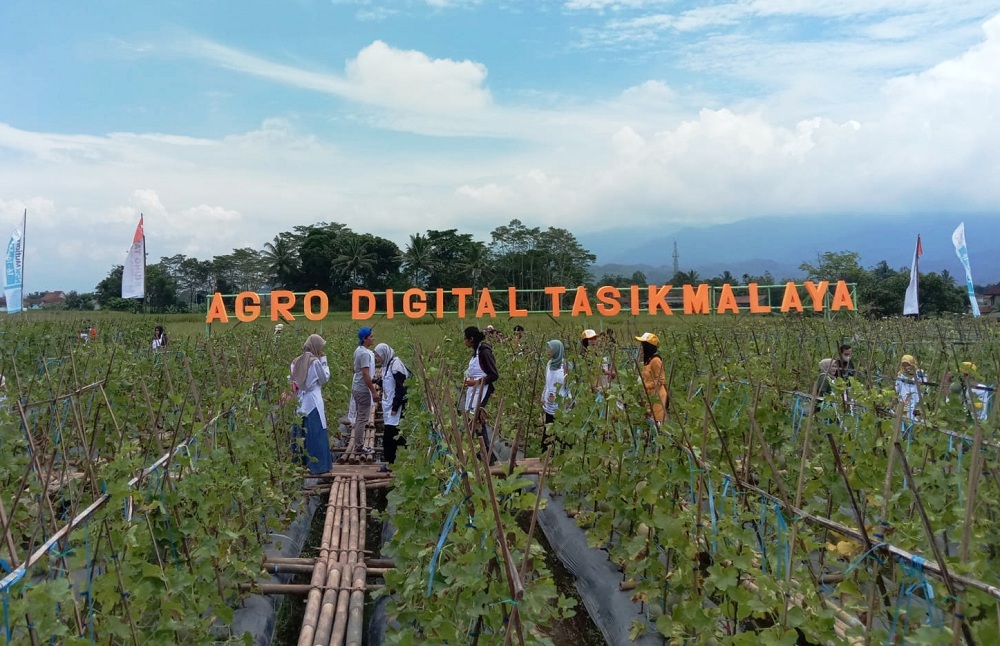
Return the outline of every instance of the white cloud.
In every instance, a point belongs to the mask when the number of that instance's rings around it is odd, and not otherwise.
[[[189,51],[224,68],[259,77],[286,85],[322,92],[365,104],[404,111],[452,114],[480,110],[491,103],[489,91],[483,87],[487,73],[485,66],[469,60],[433,59],[420,51],[395,49],[378,40],[361,50],[356,57],[346,63],[344,74],[310,70],[274,62],[204,39],[197,39],[181,49]]]
[[[394,49],[381,41],[376,41],[359,52],[358,56],[347,64],[346,73],[360,100],[376,105],[421,112],[455,112],[474,111],[488,106],[491,101],[489,92],[483,87],[487,74],[485,66],[471,61],[455,61],[448,59],[431,59],[420,51]]]

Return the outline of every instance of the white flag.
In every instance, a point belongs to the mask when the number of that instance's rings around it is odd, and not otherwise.
[[[9,240],[5,261],[4,282],[4,292],[7,304],[7,314],[14,314],[22,311],[23,297],[23,278],[24,242],[23,238],[26,218],[26,212],[21,225],[14,230]]]
[[[911,272],[910,281],[905,295],[903,315],[919,315],[918,288],[918,260],[922,253],[922,248],[920,236],[918,235],[915,251],[911,267]]]
[[[967,289],[970,300],[972,313],[974,317],[980,317],[980,311],[978,303],[975,295],[968,252],[966,244],[965,231],[963,221],[954,232],[952,237],[953,245],[966,273]]]
[[[145,298],[145,244],[142,214],[140,219],[133,238],[132,245],[130,249],[123,269],[122,280],[122,298]]]

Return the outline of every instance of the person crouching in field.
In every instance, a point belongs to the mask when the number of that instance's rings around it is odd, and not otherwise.
[[[499,376],[492,348],[485,340],[485,335],[476,326],[470,326],[464,329],[464,341],[466,346],[473,351],[465,374],[464,385],[466,389],[464,403],[464,411],[475,416],[472,422],[473,428],[477,428],[487,447],[492,446],[486,425],[487,416],[485,408],[495,389],[494,384]],[[493,462],[491,451],[489,462]]]
[[[559,408],[558,400],[566,395],[565,387],[566,377],[566,369],[564,344],[556,338],[547,342],[546,353],[549,359],[546,365],[545,384],[541,399],[544,417],[542,440],[542,452],[546,452],[552,439],[549,433],[550,426],[555,420],[555,415]]]
[[[401,359],[395,355],[393,349],[385,343],[380,343],[374,349],[376,364],[382,366],[382,405],[384,429],[383,440],[384,459],[389,464],[394,464],[398,447],[406,445],[405,438],[399,434],[398,427],[402,417],[407,400],[405,380],[409,377],[409,372]]]
[[[322,391],[322,386],[330,380],[329,366],[324,352],[325,340],[317,334],[311,334],[302,346],[302,353],[292,362],[290,379],[293,391],[299,400],[297,411],[302,417],[302,427],[293,426],[293,437],[303,436],[306,454],[303,459],[312,474],[329,472],[332,467],[332,461]]]
[[[664,421],[668,397],[665,382],[665,373],[662,359],[658,353],[659,338],[655,334],[648,332],[634,339],[640,342],[643,365],[641,371],[641,378],[647,402],[647,418],[651,419],[658,426]]]
[[[353,453],[360,455],[369,455],[374,454],[374,448],[364,446],[364,433],[365,427],[370,418],[373,402],[377,401],[373,378],[375,370],[375,361],[374,354],[369,348],[374,342],[374,334],[370,327],[361,327],[358,333],[359,342],[354,354],[353,363],[354,371],[352,385],[352,398],[355,404],[356,416],[353,425],[352,437]]]

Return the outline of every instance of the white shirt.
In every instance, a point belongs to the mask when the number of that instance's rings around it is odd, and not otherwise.
[[[307,416],[314,410],[318,410],[324,428],[328,428],[325,413],[325,407],[322,395],[322,386],[330,380],[330,373],[326,355],[311,364],[307,376],[304,388],[299,389],[297,394],[299,401],[297,412],[303,416]]]
[[[375,357],[374,352],[360,344],[355,351],[353,357],[353,368],[354,372],[352,384],[352,391],[367,391],[368,387],[363,377],[362,371],[364,367],[369,367],[369,377],[373,379],[375,374]]]
[[[909,419],[915,419],[916,408],[921,398],[919,384],[927,381],[923,372],[918,371],[914,377],[902,373],[898,375],[895,384],[895,390],[899,399],[903,404],[904,412]]]
[[[546,368],[546,380],[545,387],[542,394],[542,406],[544,411],[551,415],[555,414],[559,406],[557,399],[559,397],[565,396],[565,371],[563,367],[554,370],[547,365]]]
[[[391,409],[393,400],[395,396],[396,381],[394,375],[403,373],[401,366],[401,362],[394,356],[390,361],[388,367],[383,369],[382,390],[382,400],[383,420],[385,425],[398,426],[401,418],[401,410],[396,411],[394,415]]]

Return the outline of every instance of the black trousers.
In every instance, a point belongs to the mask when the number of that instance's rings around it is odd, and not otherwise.
[[[398,426],[392,425],[385,425],[383,437],[383,452],[385,461],[390,464],[394,463],[396,458],[397,448],[406,446],[406,442],[405,437],[399,434]]]

